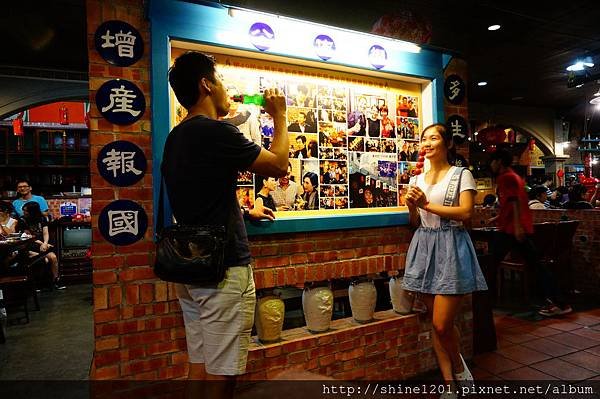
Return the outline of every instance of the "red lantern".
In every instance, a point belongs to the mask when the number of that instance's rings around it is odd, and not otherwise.
[[[24,134],[24,130],[23,117],[24,113],[22,112],[12,121],[14,133],[14,136],[23,136]]]
[[[59,116],[60,124],[63,125],[68,125],[69,123],[68,108],[63,104],[59,109]]]
[[[535,146],[536,141],[534,140],[536,139],[532,138],[529,141],[528,146],[529,144],[529,151],[533,151]]]

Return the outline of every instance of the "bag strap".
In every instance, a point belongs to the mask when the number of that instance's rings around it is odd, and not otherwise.
[[[443,203],[444,206],[453,206],[459,192],[461,178],[464,167],[457,167],[452,175],[448,184]],[[441,227],[450,225],[450,220],[446,218],[440,218],[440,223]]]
[[[156,231],[158,233],[163,230],[164,224],[164,197],[163,199],[164,193],[164,178],[161,171],[160,185],[159,196],[158,210],[157,214]]]

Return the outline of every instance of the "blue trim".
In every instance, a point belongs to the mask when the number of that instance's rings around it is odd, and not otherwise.
[[[432,86],[433,98],[432,105],[433,109],[432,114],[434,124],[435,123],[445,123],[444,100],[444,79],[443,72],[439,70],[439,72],[435,79],[432,80]]]
[[[249,236],[282,233],[289,233],[330,230],[337,230],[376,227],[385,227],[409,224],[409,216],[408,212],[394,212],[396,213],[372,214],[348,215],[323,216],[298,218],[277,219],[274,221],[246,222],[246,226]]]
[[[164,146],[170,127],[169,89],[167,75],[170,62],[170,40],[175,39],[220,47],[235,48],[254,53],[260,53],[247,39],[247,32],[241,33],[240,23],[229,17],[227,8],[215,3],[209,4],[197,4],[176,0],[151,0],[149,8],[151,27],[152,98],[153,154],[154,204],[158,204],[159,191],[161,182],[160,167]],[[249,235],[345,229],[402,225],[408,224],[408,212],[344,215],[280,219],[273,222],[246,223]],[[443,68],[451,58],[449,55],[426,48],[422,48],[419,54],[389,50],[388,63],[379,71],[431,80],[433,85],[433,121],[444,122],[443,83]],[[342,56],[336,63],[331,60],[324,62],[313,52],[293,53],[288,46],[268,53],[294,58],[352,67],[361,70],[374,70],[366,57],[355,57],[345,60]],[[307,32],[294,32],[294,41],[298,43],[306,41]],[[171,216],[170,211],[165,211],[164,223],[168,226]],[[323,34],[336,35],[334,31],[323,25]],[[347,40],[335,44],[339,47],[349,44]],[[381,37],[384,48],[390,39]],[[361,38],[365,35],[349,32],[357,38]],[[165,209],[170,209],[167,198],[165,198]],[[379,40],[373,36],[374,42]],[[154,211],[155,219],[158,212]]]
[[[445,70],[449,64],[453,57],[451,54],[442,54],[442,68]]]

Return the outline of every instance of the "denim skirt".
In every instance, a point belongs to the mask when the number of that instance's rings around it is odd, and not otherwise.
[[[410,291],[432,294],[466,294],[475,291],[482,291],[488,289],[477,259],[474,247],[466,230],[461,226],[446,226],[439,228],[433,228],[419,227],[414,234],[407,253],[405,272],[403,280],[403,288]]]

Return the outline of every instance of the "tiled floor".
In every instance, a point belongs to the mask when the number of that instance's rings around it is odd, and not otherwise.
[[[530,320],[509,315],[495,315],[495,322],[499,348],[495,351],[475,356],[473,360],[473,374],[477,380],[577,380],[600,379],[600,308],[574,313],[560,317],[537,320]]]

